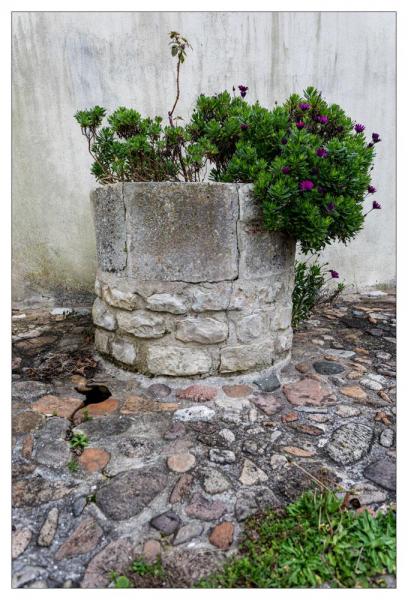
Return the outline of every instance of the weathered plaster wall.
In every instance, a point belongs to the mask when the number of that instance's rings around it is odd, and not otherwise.
[[[182,97],[177,113],[187,116],[199,92],[213,93],[243,82],[249,86],[249,101],[258,100],[269,107],[311,84],[321,88],[328,100],[342,105],[353,118],[366,124],[367,132],[379,131],[384,141],[379,145],[373,182],[379,191],[376,197],[384,209],[371,214],[364,230],[347,248],[335,246],[325,252],[324,257],[347,281],[360,287],[393,282],[395,275],[395,14],[390,13],[68,13],[16,12],[13,16],[13,284],[15,299],[23,299],[32,285],[48,291],[63,288],[81,290],[92,289],[96,267],[95,240],[88,194],[94,184],[89,172],[90,158],[73,116],[76,110],[99,104],[111,111],[119,105],[131,105],[147,115],[166,114],[173,101],[175,84],[174,67],[167,44],[167,33],[174,28],[188,37],[194,49],[182,70]]]

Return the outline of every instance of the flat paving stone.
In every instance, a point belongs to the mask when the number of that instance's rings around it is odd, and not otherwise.
[[[231,483],[219,470],[215,469],[207,469],[204,474],[203,487],[206,492],[210,494],[218,494],[226,491],[231,488]]]
[[[186,514],[191,517],[205,521],[211,521],[220,518],[227,510],[225,505],[223,502],[216,500],[213,501],[206,498],[198,492],[193,495],[191,502],[190,502],[185,509]]]
[[[325,349],[325,354],[331,357],[334,357],[340,359],[349,359],[354,357],[356,353],[353,351],[349,351],[341,349],[337,349],[331,348],[333,349]]]
[[[339,464],[345,465],[354,463],[361,459],[369,450],[373,437],[373,429],[361,423],[353,423],[342,425],[334,431],[326,447],[326,451],[332,460]]]
[[[84,422],[77,427],[74,432],[79,431],[85,433],[91,441],[95,440],[104,439],[107,437],[123,434],[125,432],[132,426],[132,422],[130,418],[124,416],[122,417],[111,416],[107,417],[96,417],[91,420]]]
[[[210,461],[215,463],[222,464],[230,464],[236,462],[236,456],[233,451],[216,448],[214,448],[209,451],[209,457]]]
[[[172,491],[170,496],[169,501],[172,504],[180,502],[182,499],[186,497],[191,489],[191,487],[193,480],[193,475],[185,473],[179,478]]]
[[[315,456],[316,452],[316,450],[314,449],[310,449],[302,448],[294,446],[284,446],[280,449],[288,454],[289,454],[296,457],[303,458],[309,458]]]
[[[46,547],[50,546],[54,539],[58,526],[59,512],[58,508],[54,507],[49,512],[42,526],[36,543],[40,546]]]
[[[396,491],[396,461],[388,458],[383,458],[368,465],[365,469],[363,473],[366,478],[385,489],[394,492]]]
[[[46,503],[52,500],[55,501],[62,498],[71,492],[72,487],[60,482],[48,481],[40,476],[32,479],[25,479],[15,482],[12,486],[12,502],[15,507],[32,506],[38,506]]]
[[[111,581],[111,573],[114,571],[119,572],[124,572],[128,567],[132,559],[132,544],[127,538],[122,538],[110,543],[90,561],[87,567],[83,578],[81,582],[81,588],[106,588]]]
[[[269,416],[270,416],[280,411],[282,407],[282,402],[278,399],[272,394],[260,394],[262,395],[250,397],[250,401],[259,409],[264,413]]]
[[[157,399],[161,399],[165,398],[169,396],[171,392],[171,388],[168,386],[164,384],[158,383],[150,385],[147,389],[147,393],[153,398]]]
[[[204,529],[203,525],[199,523],[190,523],[180,528],[175,537],[172,543],[175,546],[185,543],[200,536]]]
[[[179,422],[173,422],[168,430],[164,433],[163,438],[170,441],[175,440],[181,438],[185,435],[186,431],[186,429],[183,423]]]
[[[160,556],[161,552],[161,545],[159,541],[152,539],[145,541],[143,548],[143,556],[148,564],[154,563]]]
[[[392,447],[394,443],[394,439],[395,435],[393,430],[389,428],[386,428],[381,432],[379,441],[382,446],[387,448],[391,448]]]
[[[237,398],[247,397],[249,395],[253,392],[253,388],[247,385],[241,384],[234,385],[224,385],[222,388],[223,391],[228,397]]]
[[[129,471],[121,473],[112,478],[109,482],[98,489],[96,493],[96,503],[106,516],[114,520],[125,520],[141,512],[165,487],[167,483],[167,476],[165,472],[159,469],[141,470],[134,469]]]
[[[95,548],[104,533],[94,518],[88,517],[82,521],[69,537],[60,547],[56,553],[55,558],[57,561],[87,553]]]
[[[313,363],[313,366],[317,373],[324,375],[333,375],[341,373],[345,370],[344,366],[338,363],[329,361],[318,361]]]
[[[280,388],[281,384],[277,375],[275,374],[271,374],[266,376],[260,377],[254,380],[253,382],[261,391],[266,392],[272,392]]]
[[[65,397],[61,397],[50,395],[44,396],[32,404],[32,410],[48,416],[56,416],[70,419],[73,415],[81,406],[83,402],[81,398]]]
[[[179,473],[183,473],[190,470],[195,466],[196,462],[195,456],[189,453],[181,453],[179,454],[175,454],[168,457],[167,462],[168,467],[171,471]]]
[[[32,531],[28,528],[22,528],[17,530],[13,532],[12,531],[11,550],[12,558],[15,559],[19,557],[26,549],[30,543],[32,536]]]
[[[38,413],[30,411],[26,411],[13,416],[12,423],[12,430],[14,435],[32,432],[39,428],[42,423],[43,423],[44,417]]]
[[[337,406],[336,407],[335,413],[342,418],[348,418],[358,416],[361,412],[360,408],[354,406],[343,404],[341,404]]]
[[[187,400],[198,402],[208,401],[212,400],[216,398],[218,392],[217,388],[210,386],[199,384],[194,384],[184,389],[177,391],[176,396],[178,399]]]
[[[119,401],[116,399],[111,397],[99,403],[90,404],[83,408],[78,411],[75,415],[74,420],[75,424],[78,424],[87,420],[90,418],[105,416],[117,412],[119,408]]]
[[[239,480],[243,485],[251,486],[268,480],[268,475],[254,463],[248,459],[245,459]]]
[[[129,396],[126,400],[120,412],[127,415],[131,414],[135,414],[143,412],[167,412],[165,411],[174,412],[180,405],[177,403],[170,403],[153,400],[149,398],[145,398],[141,396]]]
[[[175,532],[180,526],[181,522],[180,517],[173,511],[171,510],[156,516],[150,520],[150,525],[164,535],[169,535]]]
[[[188,408],[182,409],[177,410],[174,414],[174,419],[181,421],[189,422],[194,421],[210,421],[214,418],[215,414],[214,410],[208,407],[203,405],[204,406],[193,406]]]
[[[331,391],[319,381],[306,376],[305,378],[291,384],[284,385],[282,389],[289,402],[295,406],[318,406],[326,404]]]
[[[360,387],[355,385],[353,386],[345,386],[340,388],[340,391],[343,395],[348,397],[359,401],[363,401],[367,399],[367,393]]]
[[[78,459],[79,463],[84,470],[88,472],[94,472],[101,471],[105,468],[108,463],[110,459],[110,454],[105,450],[101,448],[85,448],[84,450]]]
[[[223,550],[227,550],[231,545],[233,541],[234,531],[235,528],[234,523],[226,521],[215,526],[211,532],[208,538],[211,544]]]

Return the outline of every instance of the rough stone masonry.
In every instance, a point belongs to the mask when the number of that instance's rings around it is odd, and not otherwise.
[[[262,226],[261,208],[257,205],[248,184],[148,182],[107,185],[92,192],[97,245],[98,269],[95,287],[97,296],[93,308],[93,321],[96,327],[95,346],[100,353],[120,366],[146,375],[182,377],[234,376],[259,371],[265,372],[278,370],[289,361],[292,342],[291,315],[291,297],[294,281],[295,242],[283,234],[266,231]]]

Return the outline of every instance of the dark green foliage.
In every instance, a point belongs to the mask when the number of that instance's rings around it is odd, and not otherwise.
[[[346,243],[361,229],[364,221],[362,204],[367,194],[367,187],[370,182],[369,173],[374,155],[373,146],[368,146],[363,134],[354,132],[352,122],[338,105],[328,105],[314,88],[307,88],[303,99],[296,95],[291,96],[285,104],[268,111],[256,103],[250,106],[240,98],[232,98],[225,92],[213,99],[212,103],[219,103],[223,110],[219,112],[207,109],[211,104],[204,98],[199,99],[191,122],[200,124],[199,133],[217,148],[216,166],[211,172],[211,177],[218,181],[240,181],[253,182],[255,195],[263,206],[265,226],[269,229],[284,231],[301,242],[302,252],[317,251],[336,240]],[[223,135],[224,128],[236,149],[227,145]],[[313,189],[302,191],[302,182],[311,182]],[[321,123],[316,120],[323,115],[328,118],[327,123]],[[310,109],[302,111],[299,107],[302,103],[309,105]],[[232,127],[234,123],[240,128],[239,132]],[[323,152],[325,156],[319,156],[317,152]],[[303,128],[297,127],[301,120]]]
[[[295,284],[292,296],[292,326],[297,327],[301,322],[309,317],[314,307],[318,304],[324,302],[331,302],[343,291],[345,287],[343,283],[338,283],[336,287],[329,290],[325,291],[324,287],[331,278],[327,269],[327,263],[321,264],[316,260],[312,262],[304,261],[297,261],[295,265]]]
[[[381,587],[385,585],[382,576],[396,573],[396,520],[394,511],[380,512],[374,517],[367,511],[358,514],[341,508],[342,503],[333,492],[324,493],[308,492],[284,510],[272,510],[249,519],[246,524],[244,538],[238,555],[226,563],[221,571],[199,583],[198,588],[279,588],[318,587],[326,583],[332,588],[369,587]]]
[[[199,95],[189,123],[181,126],[174,113],[180,94],[180,66],[185,60],[189,42],[177,32],[170,32],[171,53],[177,60],[176,74],[177,94],[172,108],[168,113],[169,125],[164,125],[161,117],[145,118],[133,109],[120,107],[108,117],[108,127],[101,127],[106,110],[98,106],[76,113],[75,117],[88,143],[88,149],[94,161],[91,170],[97,181],[103,184],[124,181],[201,181],[208,174],[211,180],[222,182],[250,182],[254,184],[254,193],[263,208],[265,228],[285,232],[299,242],[303,252],[318,251],[335,241],[348,243],[364,225],[363,202],[367,194],[374,155],[374,143],[367,144],[364,134],[355,131],[351,120],[337,104],[329,105],[314,87],[306,88],[303,97],[294,94],[282,105],[269,110],[256,103],[251,105],[241,97],[232,96],[226,91],[214,96]]]

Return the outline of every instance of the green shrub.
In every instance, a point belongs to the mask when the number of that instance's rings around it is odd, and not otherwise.
[[[308,87],[302,96],[293,93],[284,104],[270,109],[245,101],[249,88],[240,84],[238,95],[225,92],[212,96],[199,95],[190,120],[184,126],[174,114],[180,95],[180,69],[189,47],[188,41],[176,32],[170,32],[171,53],[177,58],[177,94],[172,108],[168,113],[169,125],[164,125],[161,117],[142,117],[135,109],[120,107],[107,117],[108,126],[102,126],[107,111],[99,106],[76,113],[75,117],[87,141],[89,151],[94,161],[91,170],[98,182],[103,184],[124,181],[201,181],[208,171],[210,179],[221,182],[249,182],[254,184],[254,194],[262,207],[265,228],[284,232],[299,241],[303,252],[317,251],[336,241],[347,243],[362,229],[364,221],[363,203],[367,196],[377,190],[369,183],[375,151],[375,144],[380,141],[379,134],[373,132],[371,142],[366,142],[363,125],[354,123],[338,104],[328,104],[315,87]],[[382,207],[377,202],[373,202],[371,211]]]
[[[329,290],[325,290],[326,283],[333,278],[337,279],[339,275],[336,271],[327,269],[328,263],[320,264],[316,258],[312,262],[304,261],[297,261],[295,264],[295,283],[292,298],[292,326],[297,327],[301,322],[309,317],[314,307],[318,304],[324,302],[332,302],[344,289],[344,283],[338,283],[336,287]]]

